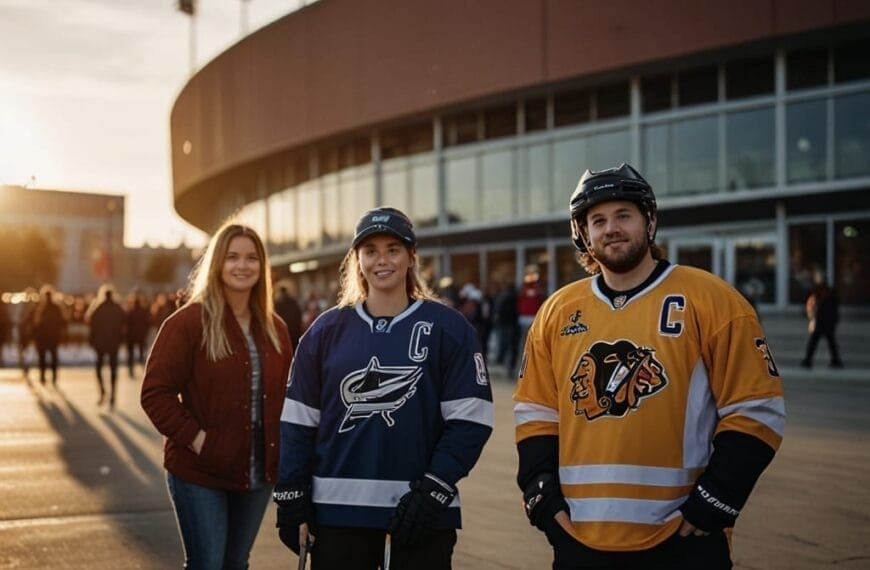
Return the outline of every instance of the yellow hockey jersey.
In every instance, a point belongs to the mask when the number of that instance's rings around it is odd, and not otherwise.
[[[546,435],[559,437],[559,479],[570,513],[574,539],[598,550],[643,550],[654,546],[675,532],[683,519],[678,510],[710,459],[713,437],[724,429],[744,432],[760,439],[777,450],[783,434],[785,415],[782,384],[758,319],[751,305],[727,283],[706,271],[671,264],[655,281],[617,308],[600,290],[594,277],[567,285],[552,295],[540,309],[529,332],[515,396],[516,442],[533,436]]]

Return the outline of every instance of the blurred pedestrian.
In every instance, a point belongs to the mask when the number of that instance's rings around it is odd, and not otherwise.
[[[102,371],[103,365],[107,360],[110,368],[110,379],[109,408],[113,409],[115,405],[118,362],[118,352],[124,337],[126,316],[124,310],[114,299],[114,291],[109,285],[103,284],[86,315],[86,321],[89,326],[89,341],[96,353],[96,375],[100,394],[97,405],[102,405],[106,398],[106,391]]]
[[[494,302],[494,319],[497,341],[497,350],[496,363],[500,365],[505,364],[509,372],[515,370],[517,361],[519,337],[519,329],[517,299],[517,290],[513,282],[508,282],[497,293]]]
[[[275,311],[284,321],[287,326],[292,347],[295,350],[302,332],[302,312],[299,304],[286,285],[281,285],[278,290],[275,301]]]
[[[49,365],[46,361],[50,358],[52,385],[57,386],[58,348],[65,336],[66,322],[61,306],[54,299],[54,291],[50,285],[44,285],[40,291],[40,300],[34,311],[33,322],[33,337],[36,345],[40,379],[40,383],[44,385],[46,381],[46,369]]]
[[[135,364],[138,363],[144,367],[147,339],[150,327],[150,316],[149,311],[146,307],[144,298],[138,291],[134,291],[129,294],[127,299],[125,328],[126,336],[127,360],[128,374],[131,379],[135,379]]]
[[[522,286],[519,292],[517,300],[517,307],[519,330],[519,338],[518,347],[521,352],[524,348],[528,332],[540,307],[541,307],[546,297],[542,287],[538,265],[532,264],[526,268]],[[509,375],[513,376],[516,372],[513,366],[509,371]]]
[[[351,570],[374,570],[383,562],[385,538],[389,532],[394,569],[449,570],[461,518],[456,483],[474,466],[492,430],[492,400],[487,371],[474,330],[458,312],[436,301],[417,273],[416,239],[410,219],[394,208],[378,208],[362,215],[340,270],[342,288],[338,305],[324,313],[302,338],[295,358],[282,417],[280,482],[275,491],[280,539],[296,553],[311,532],[317,539],[312,554],[312,568]]]
[[[27,288],[24,293],[23,301],[18,306],[16,327],[18,340],[18,357],[23,376],[26,380],[28,378],[30,361],[28,352],[30,344],[33,342],[35,310],[40,298],[37,292],[31,288]]]
[[[815,286],[806,301],[806,312],[808,319],[808,330],[809,336],[806,347],[805,358],[800,362],[801,366],[808,369],[812,368],[814,354],[820,338],[824,337],[827,341],[830,354],[830,368],[842,368],[844,364],[841,360],[835,335],[839,317],[839,302],[837,294],[827,283],[824,274],[818,273],[815,276]]]
[[[9,311],[8,304],[6,301],[0,300],[0,367],[5,366],[5,347],[12,339],[12,333],[13,325]]]
[[[292,352],[285,324],[274,313],[268,260],[261,238],[249,227],[226,223],[212,238],[195,272],[190,299],[162,325],[149,355],[142,386],[141,405],[158,431],[166,437],[164,461],[168,485],[185,550],[185,568],[245,569],[277,476],[279,423]]]

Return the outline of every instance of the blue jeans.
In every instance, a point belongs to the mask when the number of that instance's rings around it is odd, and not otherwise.
[[[234,492],[197,485],[183,480],[167,472],[168,488],[174,507],[185,550],[186,560],[184,568],[191,570],[244,570],[248,568],[248,559],[271,495],[272,488],[269,484],[250,491]]]

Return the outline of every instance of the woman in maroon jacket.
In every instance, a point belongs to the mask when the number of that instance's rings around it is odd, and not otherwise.
[[[189,301],[162,324],[147,362],[141,396],[142,406],[157,429],[166,437],[164,465],[186,555],[186,568],[245,568],[277,475],[279,424],[292,350],[285,324],[274,315],[269,268],[262,241],[252,229],[240,225],[226,224],[216,233],[196,270]]]

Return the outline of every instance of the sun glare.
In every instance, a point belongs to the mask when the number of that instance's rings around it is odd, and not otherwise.
[[[46,127],[35,112],[24,103],[19,101],[6,88],[0,87],[0,183],[11,185],[23,185],[30,184],[32,175],[37,178],[37,185],[40,174],[46,174],[39,169],[56,163],[55,158]]]

